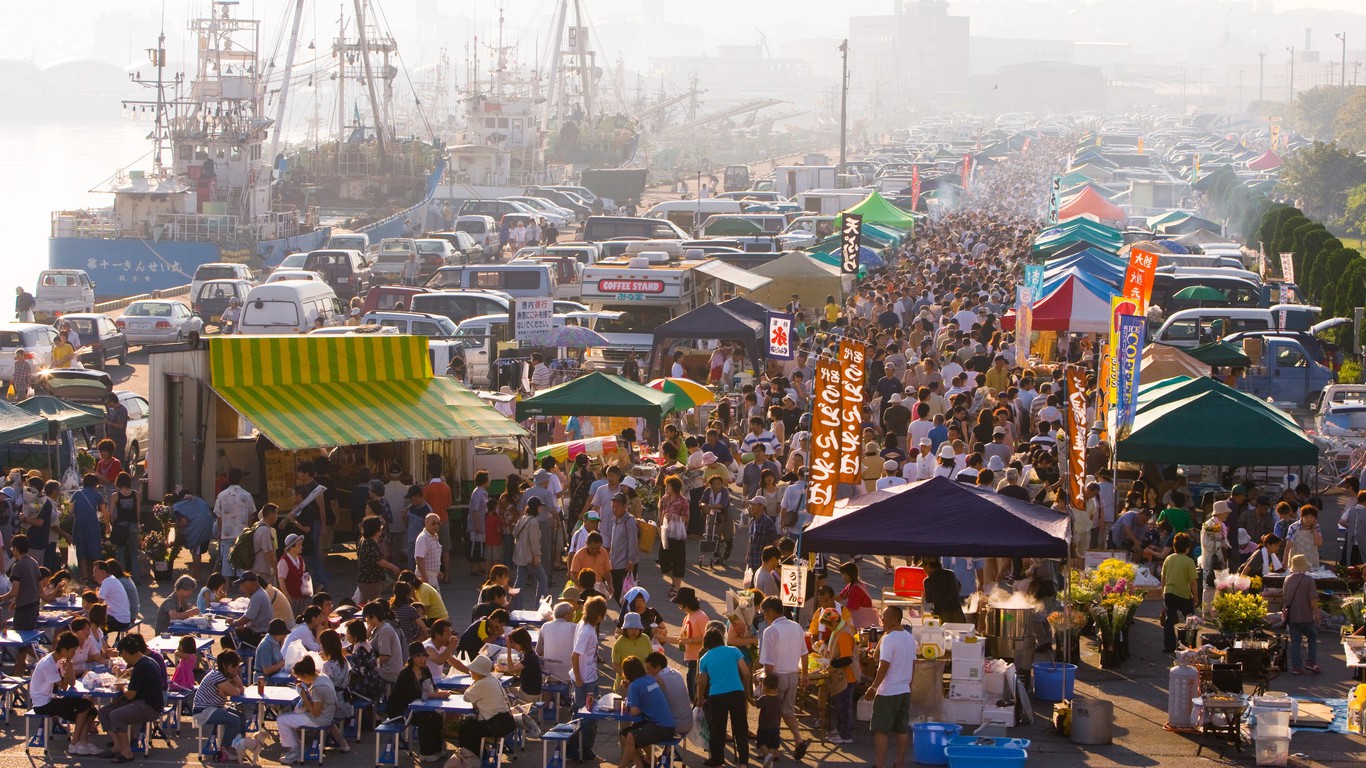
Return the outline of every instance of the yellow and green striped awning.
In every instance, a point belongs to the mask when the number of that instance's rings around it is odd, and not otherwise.
[[[247,337],[230,336],[210,339],[212,388],[233,408],[282,449],[287,450],[416,440],[526,435],[524,429],[483,402],[476,394],[449,377],[433,377],[426,337],[414,336],[293,336]]]

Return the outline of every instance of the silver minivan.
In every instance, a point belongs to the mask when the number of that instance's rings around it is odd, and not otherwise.
[[[463,289],[499,291],[514,297],[531,298],[554,298],[558,282],[555,271],[543,263],[528,261],[515,261],[507,263],[479,264],[441,267],[425,282],[425,287],[438,291]]]

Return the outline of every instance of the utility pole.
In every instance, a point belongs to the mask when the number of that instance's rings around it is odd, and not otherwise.
[[[286,55],[282,82],[279,92],[276,120],[271,133],[271,147],[268,159],[273,169],[276,165],[276,159],[283,129],[287,97],[289,92],[290,82],[293,72],[294,61],[304,4],[304,0],[296,0],[290,37]]]
[[[840,134],[839,163],[836,176],[836,188],[843,188],[841,173],[847,160],[847,114],[848,76],[848,39],[843,39],[839,47],[842,57],[841,111],[840,116]]]
[[[1259,103],[1264,101],[1264,73],[1266,53],[1262,52],[1258,54],[1259,58],[1259,76],[1258,99]]]
[[[1345,92],[1346,86],[1346,31],[1334,35],[1342,42],[1341,51],[1341,89]]]
[[[1295,57],[1295,49],[1293,45],[1286,48],[1290,55],[1289,64],[1289,71],[1288,94],[1287,104],[1293,103],[1294,99],[1295,81],[1294,71]]]

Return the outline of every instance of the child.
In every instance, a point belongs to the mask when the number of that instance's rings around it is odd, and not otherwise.
[[[780,732],[782,721],[782,703],[778,693],[778,677],[774,675],[765,675],[763,682],[763,694],[756,703],[759,713],[755,744],[764,766],[770,766],[778,756],[781,743]]]
[[[198,685],[195,674],[199,659],[195,637],[187,635],[182,637],[175,652],[177,663],[170,682],[171,689],[178,692],[187,693],[193,693]]]

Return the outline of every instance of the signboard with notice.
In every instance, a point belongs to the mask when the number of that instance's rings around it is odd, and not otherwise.
[[[514,326],[514,338],[520,343],[535,345],[553,328],[553,300],[548,297],[539,297],[533,298],[517,297]]]
[[[283,511],[290,509],[293,505],[293,490],[296,483],[296,456],[294,452],[277,450],[266,450],[265,455],[266,483],[267,499],[275,504]]]
[[[801,608],[804,604],[806,593],[807,571],[804,563],[779,566],[780,588],[780,595],[783,605]]]

